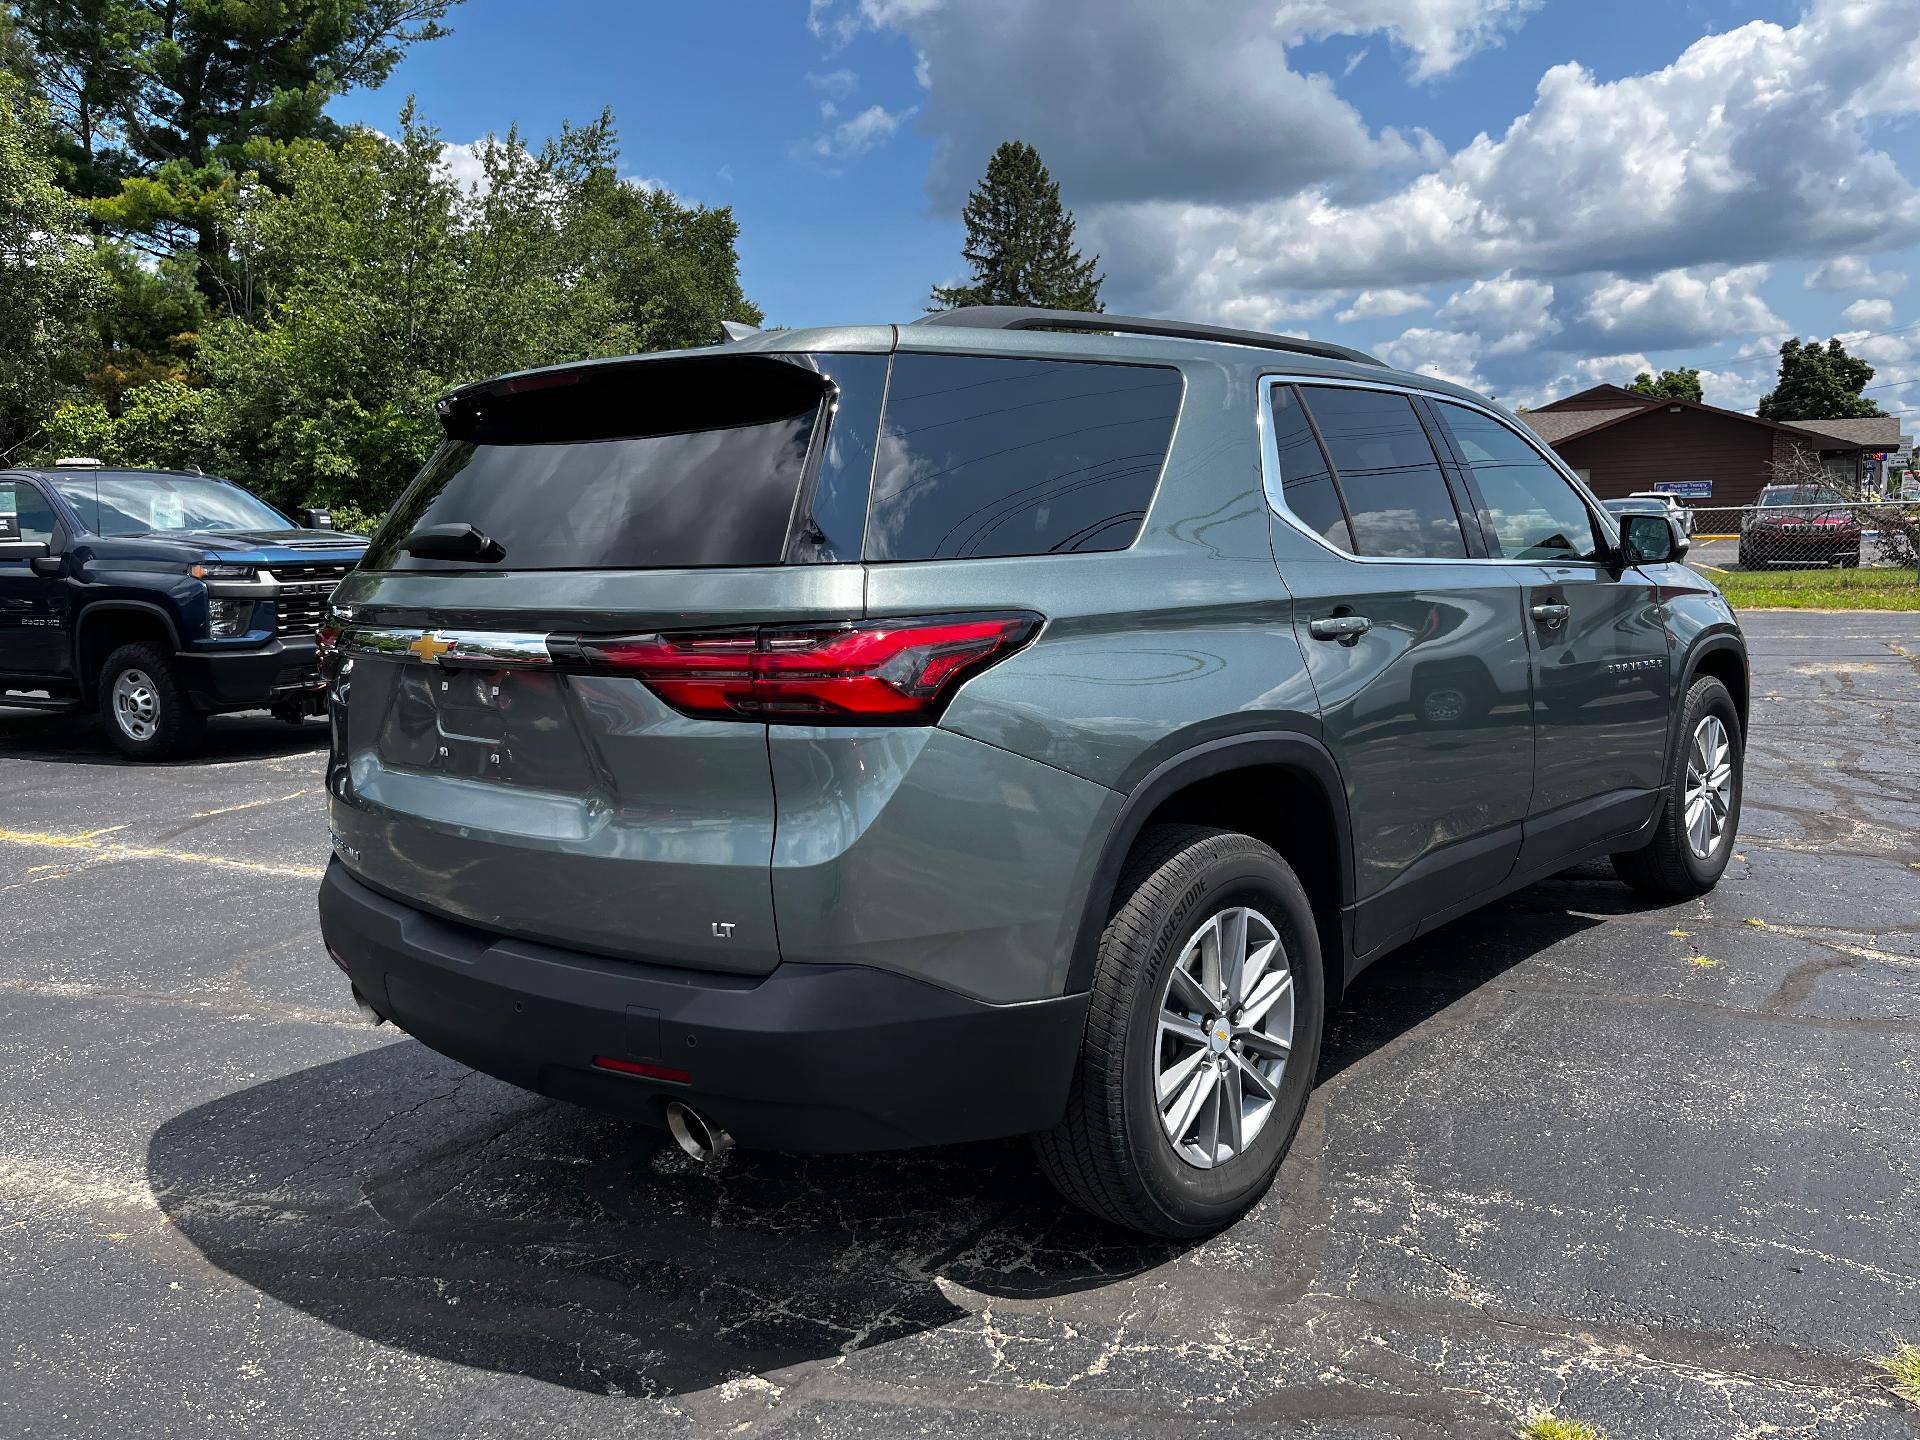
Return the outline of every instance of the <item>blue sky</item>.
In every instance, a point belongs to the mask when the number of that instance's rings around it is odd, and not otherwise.
[[[1650,366],[1701,365],[1710,402],[1747,410],[1768,386],[1783,336],[1842,334],[1879,367],[1885,408],[1920,412],[1920,44],[1911,0],[1628,4],[1570,0],[855,0],[545,0],[468,0],[453,12],[454,35],[413,51],[382,90],[344,96],[334,114],[387,130],[408,93],[456,147],[514,123],[534,138],[613,107],[629,172],[738,217],[745,287],[776,324],[912,319],[932,285],[960,276],[958,207],[1000,138],[1037,143],[1106,271],[1109,309],[1184,316],[1335,338],[1526,404]]]

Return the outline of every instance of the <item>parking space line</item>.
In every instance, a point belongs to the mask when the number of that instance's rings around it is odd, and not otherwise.
[[[201,852],[168,849],[101,840],[96,837],[127,828],[123,826],[69,835],[0,829],[0,844],[83,851],[99,860],[158,860],[291,878],[319,879],[325,871],[321,866],[281,864],[240,860]]]
[[[321,792],[316,788],[302,789],[283,795],[263,798],[199,812],[193,812],[189,818],[196,820],[206,819],[296,799]]]

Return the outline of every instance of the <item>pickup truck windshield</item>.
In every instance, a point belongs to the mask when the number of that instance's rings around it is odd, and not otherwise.
[[[77,513],[82,525],[94,534],[112,538],[161,532],[201,532],[294,529],[288,519],[246,491],[221,480],[199,476],[78,473],[54,478],[53,485]]]

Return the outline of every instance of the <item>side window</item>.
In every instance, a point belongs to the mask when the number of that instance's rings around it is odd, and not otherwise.
[[[1280,493],[1269,497],[1271,503],[1289,512],[1306,527],[1331,544],[1352,554],[1355,548],[1343,504],[1295,388],[1283,385],[1273,387],[1271,417],[1277,450]]]
[[[37,541],[52,544],[57,526],[57,522],[49,502],[36,486],[22,481],[0,480],[0,540]]]
[[[1458,405],[1437,401],[1433,404],[1471,474],[1485,511],[1485,523],[1504,558],[1526,560],[1594,560],[1600,557],[1599,537],[1590,510],[1566,479],[1520,436],[1493,417]]]
[[[1182,391],[1180,372],[1168,367],[898,353],[893,362],[867,517],[865,557],[874,561],[991,557],[1125,549],[1137,538],[1166,457]]]
[[[1394,392],[1306,386],[1305,399],[1328,450],[1346,506],[1359,554],[1411,558],[1467,558],[1463,533],[1444,474],[1409,397]]]

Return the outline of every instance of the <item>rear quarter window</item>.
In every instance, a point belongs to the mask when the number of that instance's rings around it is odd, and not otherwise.
[[[879,561],[1020,556],[1125,549],[1137,539],[1168,451],[1182,391],[1181,374],[1171,367],[902,353],[895,357],[877,451],[865,540],[865,559]]]

